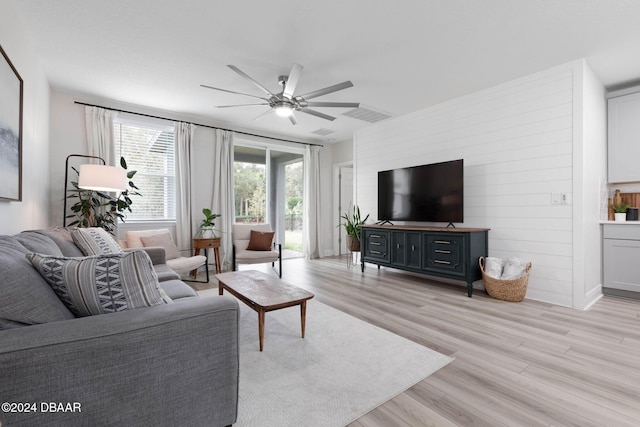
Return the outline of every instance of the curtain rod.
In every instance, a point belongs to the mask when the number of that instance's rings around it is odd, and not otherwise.
[[[298,144],[323,147],[323,145],[319,144],[310,143],[294,141],[285,139],[261,135],[240,131],[229,129],[208,125],[191,122],[186,122],[188,123],[207,128],[223,130],[245,135],[257,137]],[[76,104],[93,107],[102,108],[108,110],[131,114],[152,118],[177,122],[185,122],[182,120],[178,120],[169,118],[130,111],[102,106],[98,105],[75,101]]]

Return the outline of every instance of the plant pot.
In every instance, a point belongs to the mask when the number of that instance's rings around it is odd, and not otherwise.
[[[347,235],[346,244],[348,250],[352,252],[360,252],[360,239],[355,236],[351,235]]]
[[[201,227],[200,233],[202,238],[217,238],[215,230],[213,227],[203,227],[202,229]]]
[[[616,222],[625,222],[626,220],[626,212],[622,213],[615,213],[614,216]]]

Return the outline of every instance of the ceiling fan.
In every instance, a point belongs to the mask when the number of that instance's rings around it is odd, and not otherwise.
[[[315,110],[308,107],[327,107],[358,108],[360,103],[346,102],[317,102],[308,100],[354,86],[351,81],[347,81],[301,95],[294,95],[303,68],[301,65],[294,63],[288,76],[279,76],[278,80],[282,87],[282,91],[274,93],[242,71],[234,65],[226,65],[241,76],[249,81],[266,94],[266,96],[258,96],[210,86],[202,84],[201,87],[236,94],[257,98],[266,102],[260,103],[218,106],[217,108],[223,108],[262,105],[268,106],[271,108],[258,116],[254,120],[274,111],[280,116],[289,118],[292,124],[297,124],[294,110],[332,121],[336,118],[332,116]]]

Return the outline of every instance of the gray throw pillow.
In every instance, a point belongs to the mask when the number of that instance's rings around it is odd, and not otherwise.
[[[72,230],[71,233],[72,238],[75,244],[80,248],[84,255],[89,256],[95,255],[120,254],[124,253],[122,249],[111,235],[105,230],[99,227],[94,227],[90,228],[77,228]]]
[[[161,290],[149,256],[142,249],[121,254],[91,256],[84,258],[51,256],[32,253],[26,255],[38,272],[42,275],[65,305],[78,317],[109,313],[172,302]]]

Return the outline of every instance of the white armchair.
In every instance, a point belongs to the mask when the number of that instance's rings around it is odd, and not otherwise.
[[[179,251],[174,242],[168,229],[160,229],[156,230],[130,230],[126,231],[126,243],[121,241],[121,245],[126,245],[127,248],[158,247],[164,247],[166,254],[166,264],[177,273],[181,275],[188,275],[191,271],[196,270],[207,263],[207,258],[202,255],[188,256],[190,257],[181,256]]]
[[[273,234],[270,224],[233,224],[232,229],[233,253],[232,251],[233,263],[233,270],[237,271],[237,264],[254,264],[271,262],[272,266],[275,270],[275,262],[278,261],[277,275],[282,278],[282,251],[281,244],[277,244],[273,243]]]

